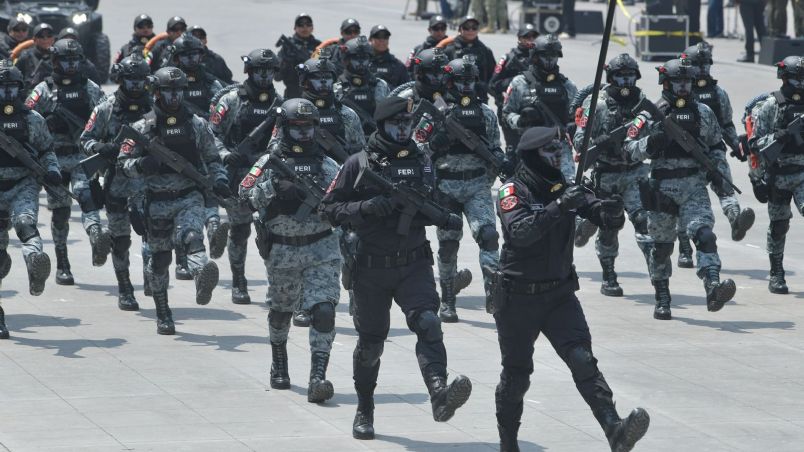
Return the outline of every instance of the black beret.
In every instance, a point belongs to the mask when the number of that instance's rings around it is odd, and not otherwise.
[[[379,122],[391,117],[401,112],[411,112],[413,109],[413,100],[411,99],[403,98],[395,96],[389,96],[377,103],[373,117],[375,121]]]
[[[521,137],[516,150],[519,152],[535,150],[544,146],[555,139],[558,139],[560,131],[557,127],[533,127],[526,130]]]

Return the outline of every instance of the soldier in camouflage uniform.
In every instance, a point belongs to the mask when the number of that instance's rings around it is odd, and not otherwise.
[[[390,91],[387,83],[373,73],[371,66],[371,59],[374,51],[365,36],[360,36],[345,43],[343,54],[344,71],[339,77],[334,89],[336,98],[351,106],[360,118],[363,131],[366,136],[370,134],[377,128],[372,118],[377,102],[386,97]]]
[[[625,210],[634,227],[637,244],[648,262],[651,244],[651,240],[648,234],[648,215],[641,202],[637,181],[647,177],[650,169],[643,162],[632,160],[630,155],[623,151],[623,140],[617,141],[606,135],[614,130],[635,119],[636,114],[633,110],[646,96],[636,85],[637,80],[641,78],[638,62],[627,54],[621,54],[609,61],[605,68],[607,85],[600,93],[595,117],[590,125],[588,117],[591,99],[587,98],[583,104],[583,112],[574,137],[574,143],[582,143],[587,130],[593,135],[592,144],[600,147],[600,153],[594,164],[592,173],[593,189],[598,197],[622,197]],[[595,249],[602,268],[602,278],[601,293],[607,296],[622,296],[623,292],[617,280],[614,264],[619,250],[618,234],[619,228],[601,228],[597,237]]]
[[[520,134],[527,128],[536,126],[557,127],[564,131],[570,120],[569,102],[575,97],[577,90],[576,85],[559,72],[558,59],[563,57],[562,47],[557,37],[553,34],[539,37],[535,40],[529,68],[513,79],[508,87],[503,108],[503,114],[510,128]],[[571,145],[566,141],[562,141],[565,151],[562,163],[562,172],[568,182],[574,181],[575,173]]]
[[[240,193],[252,210],[260,211],[260,221],[264,223],[268,239],[262,246],[269,284],[268,303],[270,309],[268,317],[272,360],[270,383],[273,389],[290,389],[288,369],[287,341],[293,311],[301,305],[310,313],[309,339],[311,354],[311,367],[308,391],[308,402],[321,403],[333,397],[333,385],[325,378],[335,333],[335,310],[340,294],[339,280],[341,260],[338,239],[331,225],[314,210],[304,220],[295,217],[305,195],[301,188],[271,169],[268,155],[263,155],[241,182]],[[278,121],[279,139],[272,142],[269,152],[282,159],[302,177],[312,177],[323,190],[335,179],[339,167],[333,160],[325,156],[315,140],[315,134],[319,119],[318,110],[306,99],[291,99],[283,103]]]
[[[212,98],[223,88],[219,81],[207,71],[202,62],[207,49],[200,40],[188,33],[177,38],[167,50],[172,57],[167,65],[177,67],[185,73],[189,82],[184,102],[193,114],[206,120],[210,115],[209,111]],[[218,205],[208,196],[206,202],[206,210],[207,214],[205,223],[210,249],[209,256],[214,259],[221,257],[225,249],[229,227],[228,223],[221,224]],[[183,250],[179,246],[176,250],[176,266],[175,273],[176,279],[183,280],[193,279],[188,267],[186,255],[181,254]]]
[[[222,96],[213,110],[210,122],[222,160],[228,171],[230,184],[238,184],[246,175],[249,169],[265,150],[270,139],[275,119],[275,108],[281,105],[282,99],[275,89],[273,83],[274,75],[280,67],[278,57],[269,49],[257,49],[242,58],[244,62],[244,71],[248,76],[246,81]],[[249,304],[250,302],[245,274],[245,264],[248,238],[251,234],[252,212],[244,205],[235,205],[227,210],[230,225],[228,247],[228,253],[232,274],[232,302],[236,304]],[[238,152],[238,145],[254,130],[267,120],[269,124],[264,128],[265,132],[252,147]],[[252,152],[257,154],[246,154],[242,152]]]
[[[672,272],[671,257],[677,235],[676,228],[680,220],[697,248],[697,273],[704,283],[708,311],[717,312],[735,295],[736,285],[732,279],[720,280],[721,261],[717,251],[716,236],[713,231],[714,219],[706,187],[710,178],[723,184],[722,175],[707,173],[702,164],[666,133],[664,125],[648,112],[642,112],[629,129],[625,147],[635,162],[650,158],[650,179],[640,180],[640,192],[644,207],[648,212],[648,231],[654,242],[650,257],[649,268],[656,299],[654,318],[664,320],[671,319],[669,281]],[[674,59],[659,67],[659,82],[663,86],[662,97],[654,116],[662,114],[671,119],[689,135],[704,144],[703,155],[711,159],[712,147],[721,141],[722,135],[715,115],[709,107],[696,101],[691,91],[696,70],[686,60]]]
[[[10,273],[11,259],[7,251],[9,243],[9,229],[13,227],[22,245],[22,253],[27,269],[29,281],[29,293],[34,296],[41,295],[51,269],[50,259],[43,249],[42,241],[37,228],[40,186],[27,167],[0,148],[0,283]],[[61,184],[61,171],[53,149],[53,141],[43,118],[37,113],[28,109],[23,103],[24,81],[22,73],[8,60],[1,60],[0,68],[0,130],[12,138],[27,146],[32,158],[46,170],[45,182],[55,186]],[[6,339],[10,336],[4,320],[4,312],[0,305],[0,339]]]
[[[483,273],[486,292],[486,310],[490,312],[490,295],[491,273],[497,269],[499,258],[494,203],[490,191],[496,175],[490,169],[489,163],[451,135],[440,124],[424,123],[424,132],[429,135],[427,142],[436,169],[437,193],[440,203],[453,213],[465,215],[474,238],[480,247],[479,260]],[[444,98],[449,104],[447,115],[453,117],[487,143],[490,149],[500,157],[504,158],[500,145],[500,135],[496,115],[491,108],[479,101],[477,92],[478,70],[470,58],[451,60],[445,69],[447,74],[445,83],[446,93]],[[452,323],[458,321],[455,305],[456,301],[454,286],[457,269],[457,260],[460,241],[463,234],[461,230],[456,231],[439,228],[437,234],[439,241],[438,264],[441,289],[441,308],[439,314],[444,322]]]
[[[151,99],[146,90],[147,78],[150,74],[150,68],[143,58],[135,54],[125,58],[111,68],[119,87],[116,92],[104,98],[93,111],[81,136],[81,142],[84,152],[89,155],[99,154],[109,162],[109,168],[104,175],[104,185],[105,203],[112,244],[112,260],[118,283],[118,306],[121,310],[134,311],[139,309],[130,278],[129,265],[129,249],[131,245],[131,223],[129,213],[129,203],[136,209],[141,209],[142,180],[129,178],[118,170],[116,162],[120,147],[114,140],[122,124],[131,125],[139,120],[151,110]],[[147,247],[143,247],[143,268],[147,267],[148,254]],[[149,278],[144,275],[145,284],[149,284]]]
[[[782,150],[775,162],[770,162],[760,158],[760,166],[751,170],[751,179],[757,199],[768,204],[769,224],[767,236],[767,250],[770,261],[769,292],[777,294],[787,294],[789,290],[785,278],[785,271],[783,265],[786,238],[792,213],[790,205],[793,201],[796,211],[804,215],[804,146],[798,143],[787,126],[804,113],[804,56],[789,56],[777,65],[777,77],[782,80],[782,86],[764,101],[753,108],[750,118],[751,127],[747,127],[752,149],[760,149],[772,143],[783,144]]]
[[[106,262],[111,246],[111,240],[107,231],[102,229],[100,214],[100,187],[97,181],[90,182],[79,163],[83,157],[78,140],[81,131],[93,110],[103,96],[100,88],[92,80],[87,80],[80,70],[84,55],[81,45],[73,39],[64,39],[57,42],[52,49],[54,70],[52,75],[35,87],[26,100],[26,105],[44,116],[55,141],[54,145],[65,184],[71,184],[73,193],[77,195],[82,213],[82,223],[89,237],[92,248],[92,262],[94,266],[101,266]],[[62,285],[74,285],[67,250],[71,199],[57,199],[48,194],[48,207],[52,212],[51,228],[57,259],[56,283]],[[74,118],[73,122],[65,118]]]
[[[203,223],[205,219],[205,196],[200,187],[189,178],[174,171],[149,152],[148,144],[125,140],[120,148],[119,163],[127,177],[144,179],[145,197],[144,215],[147,220],[147,241],[152,254],[149,271],[156,308],[158,334],[174,335],[175,330],[167,295],[172,248],[183,248],[188,261],[188,267],[195,280],[197,304],[204,305],[210,303],[212,291],[218,281],[219,274],[217,264],[207,259],[203,238]],[[206,120],[192,113],[183,101],[188,84],[186,75],[178,68],[166,67],[158,70],[152,78],[154,97],[153,110],[132,126],[148,139],[159,142],[194,166],[199,173],[208,175],[214,182],[214,193],[224,199],[232,196],[213,135]]]
[[[706,104],[715,113],[722,132],[723,141],[713,148],[712,156],[719,170],[728,180],[732,180],[730,167],[726,157],[725,144],[731,149],[731,155],[743,161],[747,160],[740,149],[736,129],[732,119],[733,113],[728,94],[710,74],[711,65],[713,64],[711,46],[707,43],[702,42],[685,50],[684,55],[699,71],[693,87],[693,92],[698,102]],[[715,193],[719,199],[722,210],[730,223],[732,240],[739,241],[743,239],[746,233],[754,223],[755,215],[754,211],[750,208],[741,209],[735,191],[730,187],[722,187],[710,183],[710,187]],[[683,226],[679,224],[679,246],[678,267],[693,268],[692,248]]]

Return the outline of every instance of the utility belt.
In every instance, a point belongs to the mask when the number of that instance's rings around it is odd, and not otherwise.
[[[662,180],[683,178],[695,175],[700,172],[700,168],[696,167],[691,167],[689,168],[676,168],[672,169],[666,168],[662,168],[652,169],[650,175],[651,179],[658,180]]]
[[[332,229],[327,229],[325,230],[314,234],[299,236],[284,236],[272,233],[270,233],[270,242],[274,244],[279,244],[299,247],[308,245],[316,242],[328,236],[332,235]]]
[[[485,168],[476,168],[478,169],[465,170],[461,171],[439,170],[436,173],[437,178],[440,180],[460,180],[465,181],[470,180],[486,175],[487,171]]]
[[[628,163],[614,164],[599,161],[594,164],[593,171],[597,173],[623,173],[639,167],[644,164],[641,162]]]
[[[773,175],[787,175],[796,174],[804,172],[804,166],[792,164],[781,166],[775,164],[769,168],[769,172]]]
[[[200,189],[196,187],[190,187],[180,190],[157,191],[146,190],[146,196],[148,203],[156,201],[156,202],[173,200],[184,197],[191,193],[196,192],[200,192]]]
[[[547,281],[530,282],[511,279],[507,277],[503,279],[503,285],[507,293],[525,295],[533,295],[542,294],[563,287],[568,284],[573,283],[577,286],[578,277],[573,265],[570,274],[567,278]]]
[[[11,180],[0,180],[0,191],[8,191],[12,190],[15,186],[25,178],[19,178],[21,179]]]
[[[386,255],[358,254],[355,259],[358,266],[368,268],[388,268],[403,267],[423,259],[427,258],[432,261],[432,251],[428,243],[425,244],[404,254]]]

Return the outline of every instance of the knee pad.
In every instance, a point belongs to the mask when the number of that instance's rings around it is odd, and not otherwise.
[[[18,237],[21,242],[26,242],[32,238],[39,236],[39,233],[36,226],[36,223],[33,218],[27,215],[21,215],[17,220],[14,225],[15,231]]]
[[[770,203],[776,204],[784,206],[788,206],[793,198],[793,192],[788,190],[781,189],[775,188],[771,188],[770,197]]]
[[[673,252],[674,247],[674,243],[657,243],[659,242],[655,243],[654,242],[653,251],[654,260],[658,262],[662,262],[669,259]]]
[[[244,224],[234,224],[230,225],[230,230],[229,234],[232,241],[242,243],[246,242],[251,232],[251,226],[249,222]]]
[[[112,250],[113,254],[121,255],[128,251],[132,243],[131,238],[129,235],[122,236],[112,237]]]
[[[183,238],[183,243],[185,248],[185,252],[187,255],[206,251],[205,250],[204,240],[202,234],[193,230],[189,230],[191,231],[187,231]]]
[[[597,367],[597,361],[589,347],[585,345],[579,345],[572,348],[568,353],[565,359],[567,364],[570,368],[575,382],[579,382],[588,380],[598,375],[599,371]]]
[[[706,253],[713,253],[717,252],[716,236],[710,227],[706,226],[697,230],[695,234],[694,241],[697,250]]]
[[[153,253],[151,257],[151,266],[154,274],[162,274],[168,271],[168,269],[172,261],[172,253],[169,251],[161,251]]]
[[[481,250],[488,251],[498,251],[498,245],[499,235],[494,225],[482,225],[478,233],[476,240]]]
[[[334,330],[335,324],[335,306],[329,302],[322,302],[322,303],[315,304],[311,310],[311,326],[316,330],[323,333],[328,333]]]
[[[501,374],[501,378],[496,391],[498,399],[511,402],[517,402],[523,399],[530,385],[529,375],[527,373],[519,371],[513,371],[505,368]]]
[[[355,364],[359,365],[362,367],[373,367],[378,364],[384,349],[384,342],[369,341],[359,337],[353,356]]]
[[[457,256],[459,247],[459,241],[455,240],[444,240],[439,242],[439,246],[438,255],[440,262],[453,262],[457,260]]]
[[[270,327],[277,329],[283,329],[287,327],[290,323],[291,318],[293,314],[292,312],[285,312],[277,311],[272,309],[269,311],[268,318]]]
[[[408,320],[408,325],[413,332],[417,334],[419,340],[430,343],[435,343],[443,340],[443,334],[441,328],[441,321],[436,313],[430,309],[425,311],[419,311],[412,316],[412,321]]]
[[[635,231],[640,234],[647,235],[648,233],[648,216],[646,211],[640,209],[640,210],[634,212],[631,218]]]
[[[769,231],[770,237],[774,240],[779,240],[784,238],[789,229],[789,218],[784,220],[774,220],[770,222]]]
[[[89,187],[85,189],[78,191],[78,203],[81,210],[84,213],[95,211],[100,209],[102,205],[96,200],[97,196],[92,187]]]
[[[149,228],[147,233],[155,239],[170,239],[173,229],[174,224],[172,219],[152,219],[148,221]]]
[[[52,210],[52,222],[58,224],[63,224],[68,222],[71,215],[71,211],[69,207],[59,207]]]
[[[8,211],[0,211],[0,231],[6,231],[9,229],[10,225],[10,215]]]

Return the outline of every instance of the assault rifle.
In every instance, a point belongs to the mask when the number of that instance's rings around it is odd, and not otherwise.
[[[584,172],[596,162],[603,147],[605,147],[610,144],[621,145],[625,139],[628,131],[633,121],[629,121],[609,132],[604,140],[594,140],[594,144],[587,149],[586,156],[582,161],[584,162]],[[639,113],[651,107],[648,105],[650,102],[647,98],[643,98],[631,111],[631,116],[639,116]],[[584,133],[590,133],[594,118],[588,118],[587,130]]]
[[[280,156],[273,152],[271,152],[263,168],[268,167],[275,171],[282,177],[289,180],[304,192],[304,198],[301,205],[295,213],[294,218],[298,221],[304,221],[318,206],[325,193],[323,188],[317,184],[313,177],[308,174],[299,174],[296,168],[292,168]]]
[[[298,61],[303,61],[307,60],[309,56],[304,54],[306,53],[294,43],[292,39],[283,34],[282,34],[275,44],[275,47],[280,48],[285,51],[288,55],[287,56],[295,62]]]
[[[123,125],[115,141],[122,142],[127,139],[131,140],[147,149],[148,154],[154,157],[161,163],[169,168],[194,182],[205,194],[213,197],[220,204],[224,206],[232,206],[236,204],[237,200],[229,198],[225,199],[221,198],[215,194],[213,189],[214,185],[207,176],[202,174],[197,171],[193,164],[189,162],[183,157],[168,148],[157,139],[150,139],[135,129],[128,125]]]
[[[766,164],[770,165],[774,163],[779,157],[783,149],[787,143],[787,140],[782,140],[776,139],[758,151]],[[788,125],[786,129],[792,137],[796,146],[804,146],[804,138],[802,135],[802,126],[804,114],[800,114],[792,121]]]
[[[12,137],[1,131],[0,132],[0,149],[7,154],[18,161],[29,170],[37,182],[41,185],[53,196],[61,200],[65,200],[71,198],[78,201],[78,197],[61,185],[56,186],[48,184],[45,180],[47,172],[38,162],[34,160],[28,148]]]
[[[260,144],[264,139],[266,135],[271,133],[276,122],[278,104],[278,97],[273,103],[269,109],[270,111],[267,117],[259,124],[247,135],[243,139],[238,145],[235,152],[241,155],[248,156],[259,154],[264,150],[258,148]]]
[[[66,125],[70,131],[69,135],[72,141],[72,144],[77,144],[86,124],[86,120],[83,120],[62,105],[58,105],[54,111],[51,114],[62,120]]]
[[[324,151],[326,155],[334,159],[337,163],[342,164],[349,158],[350,154],[344,148],[345,143],[339,138],[329,132],[325,127],[318,126],[315,139],[318,144]]]
[[[405,183],[393,183],[382,176],[371,170],[366,153],[360,155],[360,169],[354,184],[355,188],[361,186],[364,181],[378,188],[385,194],[390,196],[393,200],[401,205],[402,209],[396,232],[400,235],[407,235],[413,218],[418,211],[439,227],[446,227],[450,221],[451,213],[445,208],[431,200],[427,194]]]
[[[377,129],[377,125],[373,118],[373,115],[371,114],[351,99],[345,96],[340,99],[340,102],[355,111],[361,121],[361,124],[364,130],[364,133],[369,134]]]

